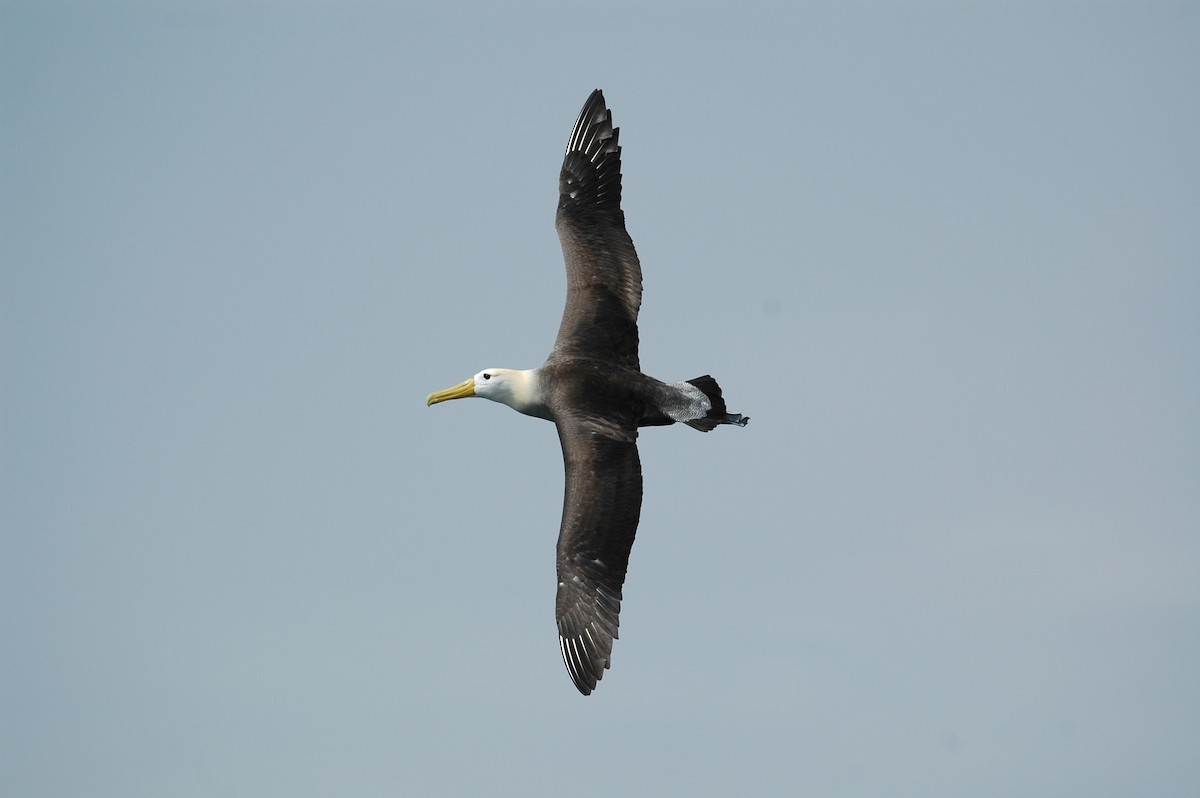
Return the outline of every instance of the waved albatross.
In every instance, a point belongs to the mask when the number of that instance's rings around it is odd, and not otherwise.
[[[567,271],[567,297],[560,328],[551,354],[540,368],[525,370],[488,368],[452,388],[429,394],[427,405],[467,397],[481,397],[505,404],[521,413],[555,422],[565,464],[565,491],[557,554],[556,611],[562,657],[579,692],[589,695],[610,665],[627,565],[639,518],[642,495],[642,475],[636,442],[639,427],[683,423],[704,433],[722,424],[745,426],[749,418],[727,412],[720,387],[710,375],[668,385],[640,372],[637,319],[643,287],[640,265],[621,210],[621,147],[601,90],[594,91],[585,103],[572,131],[561,168],[556,223]]]

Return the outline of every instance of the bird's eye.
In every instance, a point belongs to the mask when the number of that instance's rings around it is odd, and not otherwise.
[[[492,375],[486,372],[482,375],[485,380],[490,380]]]

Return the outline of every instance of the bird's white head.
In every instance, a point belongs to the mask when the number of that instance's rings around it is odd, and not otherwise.
[[[427,399],[427,406],[448,400],[470,397],[481,397],[507,405],[520,412],[532,415],[542,415],[537,411],[539,403],[536,393],[536,378],[533,370],[525,371],[501,368],[490,368],[479,372],[469,379],[453,387],[430,394]]]

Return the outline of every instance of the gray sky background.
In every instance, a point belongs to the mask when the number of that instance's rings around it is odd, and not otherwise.
[[[0,793],[6,796],[655,795],[986,796],[1196,796],[1200,791],[1200,15],[1197,3],[520,4],[112,3],[5,2],[0,7],[0,477]],[[613,667],[592,698],[578,696],[559,661],[553,616],[554,547],[561,504],[561,461],[553,426],[483,401],[424,407],[424,396],[488,366],[535,367],[549,350],[561,310],[564,277],[553,222],[560,157],[576,113],[592,88],[604,88],[624,144],[624,209],[645,269],[642,366],[664,380],[715,374],[747,430],[648,429],[640,440],[647,489]]]

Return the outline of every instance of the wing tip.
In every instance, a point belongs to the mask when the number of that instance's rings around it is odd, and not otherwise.
[[[559,634],[560,650],[569,675],[574,685],[582,695],[588,696],[595,690],[605,671],[611,667],[611,654],[599,656],[590,650],[583,634],[569,637]]]
[[[621,148],[619,142],[619,128],[612,126],[612,112],[607,108],[602,91],[596,88],[582,107],[568,140],[560,173],[560,210],[573,210],[598,209],[619,211],[621,192]]]
[[[612,114],[600,89],[595,89],[585,102],[577,118],[572,130],[565,153],[579,152],[587,155],[589,160],[594,162],[603,154],[620,151],[616,144],[620,130],[612,125]]]
[[[609,590],[597,588],[598,599],[593,607],[594,615],[592,621],[581,621],[576,610],[559,617],[559,644],[564,663],[574,685],[585,696],[592,692],[603,677],[605,671],[611,668],[612,652],[615,641],[618,637],[619,598],[614,597]]]

